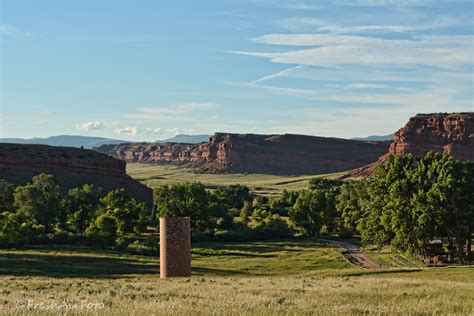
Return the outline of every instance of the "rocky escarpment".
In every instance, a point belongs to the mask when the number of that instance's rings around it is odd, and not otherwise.
[[[474,161],[474,113],[456,113],[452,114],[420,114],[411,118],[405,126],[395,133],[394,138],[389,150],[389,154],[402,154],[411,153],[416,157],[424,156],[428,151],[440,152],[444,152],[451,155],[455,158],[464,161]]]
[[[381,155],[388,150],[389,142],[375,142],[297,135],[266,135],[215,133],[208,142],[197,144],[152,144],[148,143],[124,144],[113,146],[103,146],[96,149],[101,152],[107,153],[113,157],[130,162],[183,165],[195,168],[200,172],[213,173],[255,173],[292,175],[301,174],[317,174],[337,172],[359,167],[375,161]]]
[[[151,203],[152,195],[151,189],[129,177],[125,172],[126,163],[95,151],[68,147],[56,147],[44,145],[32,145],[0,143],[0,177],[16,184],[23,184],[30,181],[33,176],[42,173],[49,173],[54,175],[63,189],[67,189],[85,184],[93,184],[102,188],[107,191],[117,188],[124,188],[133,197],[139,200]]]
[[[429,151],[446,153],[461,161],[474,161],[474,112],[467,113],[451,113],[419,114],[409,119],[406,125],[395,133],[394,138],[387,153],[379,158],[378,162],[354,170],[349,173],[349,177],[366,177],[373,174],[378,163],[384,161],[389,154],[400,155],[411,153],[417,158],[423,157]]]

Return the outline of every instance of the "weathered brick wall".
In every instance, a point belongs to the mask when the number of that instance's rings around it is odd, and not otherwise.
[[[160,277],[163,278],[170,277],[187,276],[191,276],[191,251],[190,228],[190,217],[170,217],[168,218],[160,218]]]

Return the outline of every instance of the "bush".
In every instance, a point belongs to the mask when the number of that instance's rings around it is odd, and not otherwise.
[[[155,244],[150,244],[149,242],[145,241],[135,240],[134,242],[128,245],[126,249],[126,253],[138,255],[151,256],[158,256],[159,254],[159,243]]]
[[[117,223],[116,219],[112,216],[106,213],[107,214],[100,215],[86,230],[86,235],[87,241],[90,245],[102,247],[107,247],[112,246],[116,244],[117,232]]]
[[[342,227],[338,233],[338,237],[348,239],[353,237],[354,232],[352,228],[346,227]]]
[[[61,229],[57,229],[52,233],[48,234],[48,236],[49,240],[53,243],[60,244],[70,244],[79,242],[81,239],[81,237],[77,235],[66,231]]]

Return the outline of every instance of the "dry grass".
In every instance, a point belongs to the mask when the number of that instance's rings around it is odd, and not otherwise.
[[[249,315],[274,314],[373,314],[470,314],[474,313],[474,284],[465,280],[429,280],[425,276],[420,279],[403,273],[392,276],[381,275],[352,277],[348,276],[338,277],[305,276],[253,277],[240,277],[216,276],[161,280],[156,277],[141,277],[112,279],[55,279],[40,277],[2,277],[2,299],[0,311],[5,314],[30,314],[33,310],[16,309],[17,300],[24,301],[31,298],[37,302],[59,302],[66,300],[96,302],[103,303],[105,307],[94,313],[102,315],[132,315],[157,314],[175,315],[179,314],[200,315],[245,314]],[[75,314],[91,314],[91,310],[78,310]]]

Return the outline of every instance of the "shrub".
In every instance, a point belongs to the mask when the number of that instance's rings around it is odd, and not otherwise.
[[[112,246],[116,244],[117,232],[117,223],[116,219],[112,216],[106,213],[107,214],[100,215],[86,230],[86,236],[88,243],[94,246],[105,247]]]
[[[353,229],[348,227],[342,227],[338,233],[338,237],[343,238],[344,238],[348,239],[353,237],[353,233],[354,233]]]
[[[159,254],[159,242],[155,245],[151,244],[150,243],[138,240],[135,240],[135,241],[128,245],[126,249],[126,252],[130,254],[149,256],[158,256]]]

